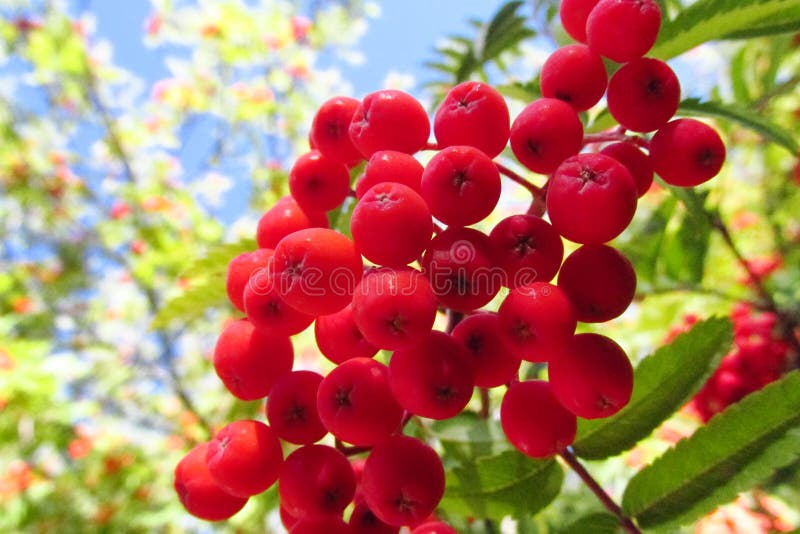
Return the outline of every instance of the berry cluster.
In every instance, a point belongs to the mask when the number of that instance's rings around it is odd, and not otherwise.
[[[675,73],[661,61],[641,57],[654,43],[661,15],[654,0],[564,1],[560,12],[567,30],[580,42],[555,51],[541,71],[542,98],[530,103],[513,121],[500,93],[485,83],[466,82],[451,88],[432,120],[436,144],[428,144],[432,126],[425,110],[411,95],[390,89],[373,92],[360,101],[342,96],[324,102],[311,123],[310,152],[298,158],[289,175],[290,193],[263,215],[257,229],[258,250],[238,256],[228,265],[227,288],[231,303],[247,317],[228,323],[216,344],[213,366],[230,393],[243,400],[266,399],[266,421],[236,421],[221,429],[210,443],[197,446],[177,465],[175,487],[188,512],[209,520],[225,519],[277,481],[284,524],[294,532],[395,532],[407,525],[416,533],[451,532],[450,526],[429,522],[445,490],[442,459],[430,445],[402,433],[408,418],[448,419],[465,410],[476,388],[507,387],[500,409],[501,425],[511,444],[531,458],[557,454],[574,441],[577,419],[607,417],[624,407],[632,392],[633,371],[627,355],[616,342],[600,334],[576,334],[577,322],[601,323],[622,315],[635,295],[636,277],[631,263],[608,243],[628,226],[656,171],[670,185],[699,185],[719,172],[726,150],[714,129],[693,119],[670,120],[677,109],[680,89]],[[529,212],[505,217],[487,234],[471,227],[493,213],[501,195],[501,174],[525,185],[535,195]],[[313,324],[318,350],[336,366],[327,376],[293,368],[292,337]],[[594,106],[604,95],[620,127],[597,137],[585,136],[579,113]],[[534,173],[549,175],[546,186],[540,189],[495,160],[508,144],[519,163]],[[340,209],[354,201],[349,237],[329,227],[326,212]],[[548,363],[548,381],[517,379],[522,361]],[[625,64],[608,80],[602,56]],[[350,171],[365,160],[363,175],[351,190]],[[509,291],[496,311],[483,310],[504,288]],[[446,332],[433,329],[438,315],[450,316]],[[435,152],[424,167],[413,155],[426,149]],[[580,245],[565,260],[563,238]],[[379,350],[392,351],[387,365],[373,358]],[[346,455],[365,453],[366,461],[351,463]],[[330,433],[336,446],[317,443]],[[651,140],[638,134],[657,130]],[[342,515],[353,504],[347,525]]]
[[[701,389],[690,402],[688,408],[704,422],[708,421],[711,417],[753,392],[780,378],[791,366],[789,359],[790,347],[777,331],[777,317],[772,312],[757,312],[748,303],[737,303],[731,313],[734,330],[734,345],[730,352],[724,356],[718,368]],[[695,315],[687,315],[682,324],[670,330],[668,340],[689,328],[698,320]]]

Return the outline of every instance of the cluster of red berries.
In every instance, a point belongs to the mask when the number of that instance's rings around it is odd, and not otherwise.
[[[678,107],[679,81],[666,63],[641,57],[655,42],[661,15],[654,0],[564,1],[561,14],[568,31],[582,43],[565,47],[552,55],[541,71],[542,98],[528,105],[512,123],[504,98],[488,84],[467,81],[451,89],[433,117],[434,146],[428,142],[432,127],[425,109],[407,93],[382,89],[361,100],[338,96],[321,105],[310,128],[311,151],[297,159],[289,175],[290,194],[265,213],[257,228],[258,250],[236,257],[228,267],[227,288],[231,303],[247,317],[229,323],[216,343],[214,369],[232,394],[245,401],[266,398],[266,424],[251,420],[233,422],[183,459],[176,469],[175,487],[188,512],[213,521],[225,518],[277,481],[283,521],[294,532],[397,532],[401,526],[415,527],[414,533],[448,532],[441,522],[419,526],[430,519],[444,492],[445,476],[441,458],[430,445],[401,433],[410,416],[441,420],[463,412],[477,388],[507,387],[500,410],[501,425],[511,444],[531,458],[556,454],[573,442],[578,418],[606,417],[620,410],[630,399],[634,371],[624,351],[615,341],[598,334],[575,334],[577,322],[605,322],[621,315],[633,299],[637,280],[631,263],[608,243],[627,227],[656,170],[670,184],[686,186],[705,182],[719,171],[726,150],[715,130],[691,118],[668,122]],[[525,180],[494,160],[509,144],[518,161],[532,172],[550,175],[545,188],[528,187],[544,197],[550,221],[542,220],[535,200],[529,213],[505,217],[487,234],[469,227],[487,218],[500,200],[502,174]],[[293,371],[292,337],[313,323],[318,350],[337,366],[324,377],[312,371]],[[585,137],[578,113],[595,105],[606,92],[609,109],[622,126],[598,142]],[[328,227],[327,211],[340,210],[356,198],[350,222],[351,238]],[[549,380],[518,380],[521,361],[548,363]],[[358,474],[343,452],[369,452]],[[602,56],[625,63],[608,82]],[[510,291],[496,312],[482,310],[504,287]],[[366,159],[363,175],[351,191],[350,169]],[[433,330],[438,313],[451,317],[447,332]],[[425,167],[413,155],[423,149],[436,151]],[[581,246],[564,260],[563,237]],[[616,140],[598,152],[581,152],[585,145]],[[393,351],[387,366],[373,358],[379,350]],[[655,132],[646,155],[647,139],[624,131]],[[316,443],[331,433],[337,447]],[[351,502],[354,506],[347,525],[341,517]],[[296,446],[284,460],[282,442]]]
[[[734,330],[734,344],[730,352],[724,356],[719,366],[703,387],[690,402],[688,408],[704,422],[730,405],[737,402],[749,394],[760,389],[784,375],[792,365],[789,359],[790,347],[777,331],[777,318],[774,313],[754,310],[748,303],[737,303],[731,313]],[[672,329],[668,336],[668,340],[689,328],[698,320],[695,315],[687,315],[682,324]]]

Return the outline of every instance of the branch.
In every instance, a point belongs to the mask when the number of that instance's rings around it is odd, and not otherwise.
[[[495,165],[500,173],[511,179],[513,181],[521,185],[529,191],[534,198],[544,197],[544,190],[538,187],[523,177],[504,165],[496,161],[495,160]]]
[[[571,467],[587,486],[597,497],[606,509],[614,515],[619,521],[621,527],[629,534],[643,534],[633,522],[603,489],[579,461],[572,451],[570,446],[559,453],[560,457]]]

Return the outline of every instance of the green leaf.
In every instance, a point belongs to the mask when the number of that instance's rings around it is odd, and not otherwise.
[[[637,283],[640,289],[652,288],[657,285],[658,266],[667,226],[676,208],[677,200],[673,197],[668,197],[645,219],[636,219],[630,229],[618,243],[618,248],[635,266],[637,277]]]
[[[463,464],[448,470],[446,481],[446,490],[440,506],[446,512],[477,518],[500,518],[509,515],[515,517],[531,516],[549,504],[559,494],[563,479],[563,471],[559,464],[553,460],[532,460],[515,451],[506,451],[498,455],[479,458],[473,462]]]
[[[165,328],[174,321],[188,322],[199,317],[209,309],[225,305],[227,295],[224,284],[217,280],[213,280],[195,285],[181,294],[171,299],[164,304],[152,320],[152,328],[157,329]]]
[[[788,33],[794,33],[800,31],[800,5],[794,5],[780,12],[769,20],[753,26],[726,34],[723,38],[728,39],[744,39]]]
[[[701,101],[697,99],[688,99],[681,102],[679,106],[679,112],[686,115],[690,115],[717,118],[733,121],[760,134],[790,151],[793,155],[797,153],[799,148],[798,141],[793,133],[771,122],[756,112],[738,105],[734,104],[711,101]]]
[[[731,36],[748,29],[761,26],[775,20],[781,20],[781,16],[796,9],[800,4],[797,0],[700,0],[683,9],[673,20],[663,21],[657,42],[648,55],[662,59],[669,59],[706,42]]]
[[[452,418],[434,422],[429,428],[430,434],[439,440],[448,453],[460,459],[473,459],[484,456],[489,456],[511,448],[498,421],[490,419],[484,419],[471,412],[464,412]]]
[[[713,418],[704,426],[633,477],[625,491],[622,504],[624,510],[635,518],[643,528],[656,527],[674,529],[711,511],[716,507],[735,498],[737,494],[748,489],[771,476],[775,470],[792,463],[800,452],[800,371],[794,371],[761,390],[750,395]]]
[[[495,87],[500,93],[509,98],[515,99],[525,103],[529,103],[536,99],[541,97],[538,79],[537,79],[524,83],[517,81]]]
[[[678,230],[672,235],[668,236],[664,245],[663,260],[666,273],[671,279],[690,284],[699,284],[702,280],[712,227],[704,210],[705,193],[702,198],[698,209],[688,209],[683,212]]]
[[[615,534],[621,531],[619,522],[615,516],[606,513],[596,512],[585,516],[577,520],[558,531],[558,534]]]
[[[228,263],[235,257],[243,253],[252,251],[258,248],[256,241],[250,237],[233,243],[223,243],[211,246],[207,250],[203,257],[195,261],[183,271],[180,277],[185,278],[198,278],[202,277],[217,278],[224,277],[227,270]]]
[[[665,420],[686,403],[701,387],[730,347],[732,336],[732,325],[728,318],[712,318],[698,323],[688,332],[680,335],[670,344],[662,347],[653,354],[642,360],[635,370],[632,396],[628,405],[611,417],[591,420],[579,420],[578,433],[573,448],[578,456],[590,459],[601,459],[617,455],[633,447],[637,442],[646,437]]]

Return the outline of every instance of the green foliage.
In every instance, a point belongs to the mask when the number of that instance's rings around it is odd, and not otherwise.
[[[564,528],[558,531],[558,534],[616,534],[621,532],[619,521],[612,515],[605,513],[593,513],[580,518],[564,527]]]
[[[747,128],[759,133],[769,140],[776,143],[785,148],[792,154],[796,154],[799,149],[798,140],[796,135],[782,127],[769,121],[764,116],[739,105],[712,101],[701,101],[697,99],[687,99],[680,102],[679,110],[681,114],[723,119],[736,122]]]
[[[797,17],[798,0],[700,0],[684,8],[673,20],[664,20],[656,44],[648,55],[663,59],[669,59],[705,42],[734,36],[744,31],[755,28],[764,28],[775,20],[783,20],[784,16]]]
[[[715,417],[707,424],[640,472],[629,483],[623,498],[623,509],[636,518],[642,527],[649,528],[672,529],[695,519],[732,499],[739,493],[765,480],[778,469],[794,461],[800,452],[800,371],[795,371],[758,392],[752,394]]]
[[[717,366],[721,358],[729,348],[732,334],[730,320],[722,318],[712,318],[695,325],[691,331],[680,335],[672,342],[641,361],[635,370],[633,392],[630,402],[616,414],[608,418],[579,421],[578,433],[573,447],[577,455],[591,459],[600,459],[614,456],[629,449],[649,434],[691,398]]]
[[[475,37],[456,36],[450,37],[448,43],[435,51],[442,56],[441,62],[430,62],[425,64],[430,68],[443,73],[448,77],[444,80],[428,83],[429,87],[437,88],[441,94],[454,85],[469,79],[475,74],[485,78],[485,69],[490,62],[497,66],[501,71],[505,70],[503,55],[517,50],[522,41],[535,35],[534,31],[526,27],[526,19],[517,12],[526,4],[522,1],[514,0],[503,4],[489,22],[471,21],[476,33]]]

